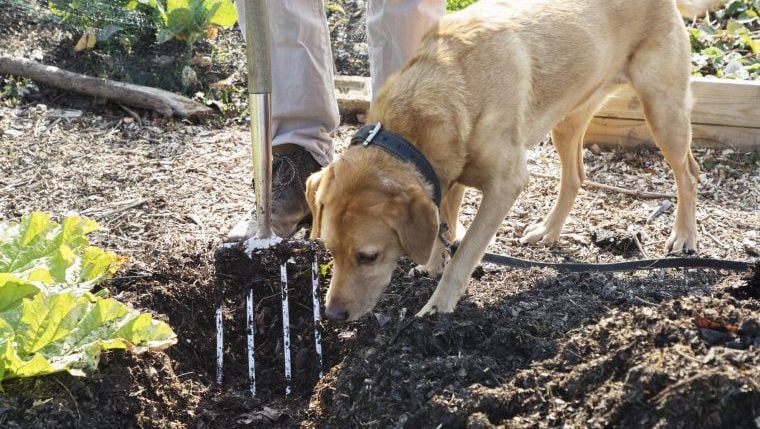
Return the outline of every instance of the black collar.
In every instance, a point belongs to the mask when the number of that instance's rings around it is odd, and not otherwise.
[[[441,189],[439,180],[434,170],[428,161],[417,148],[400,136],[384,130],[381,123],[377,123],[364,126],[358,130],[352,139],[350,145],[352,146],[361,144],[364,147],[368,147],[370,144],[381,148],[404,162],[411,162],[423,176],[426,181],[432,184],[433,188],[433,199],[437,207],[440,206],[441,198]]]

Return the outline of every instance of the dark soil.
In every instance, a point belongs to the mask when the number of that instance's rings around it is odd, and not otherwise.
[[[369,76],[369,60],[366,27],[366,0],[329,0],[327,9],[328,23],[330,31],[333,58],[335,65],[336,74],[355,76]]]
[[[0,126],[0,220],[14,219],[36,209],[59,215],[72,211],[94,218],[105,228],[93,235],[93,242],[130,257],[130,265],[106,286],[117,298],[168,321],[178,334],[178,344],[168,350],[134,356],[118,352],[105,353],[97,372],[81,379],[64,374],[4,382],[0,402],[0,428],[58,428],[417,427],[698,427],[757,428],[760,416],[759,277],[715,271],[680,270],[611,274],[562,274],[549,270],[515,270],[484,264],[453,315],[419,319],[412,316],[425,303],[436,283],[434,279],[404,276],[412,265],[402,260],[391,284],[372,314],[355,323],[322,325],[326,376],[317,383],[308,276],[313,253],[325,261],[320,249],[301,243],[258,263],[256,274],[234,257],[216,273],[214,253],[231,224],[251,207],[248,131],[235,87],[244,84],[237,32],[229,31],[199,48],[202,55],[224,59],[198,68],[201,88],[213,96],[230,95],[233,107],[212,123],[196,125],[139,112],[142,124],[116,106],[0,77]],[[546,215],[557,194],[558,161],[549,141],[528,152],[533,178],[501,226],[488,251],[544,261],[612,262],[662,254],[673,218],[672,210],[652,216],[663,202],[591,189],[582,190],[557,248],[519,245],[522,229]],[[697,214],[701,256],[746,260],[756,259],[760,227],[760,174],[754,154],[699,149],[695,156],[703,166]],[[10,9],[0,0],[0,52],[24,55],[77,70],[98,73],[96,58],[108,62],[103,52],[72,54],[75,33]],[[583,156],[591,180],[646,192],[673,193],[673,181],[660,153],[648,147],[629,152],[592,150]],[[284,398],[278,264],[296,253],[289,267],[294,370],[293,395]],[[247,396],[243,294],[250,284],[255,289],[258,398]],[[214,278],[236,275],[225,282],[226,369],[223,389],[215,386]],[[615,245],[635,236],[637,252],[594,244],[594,232],[607,231]],[[471,223],[481,196],[468,191],[460,219],[467,228]],[[345,147],[354,127],[344,125],[333,133],[339,151]],[[232,86],[210,91],[211,83],[231,76]],[[83,109],[79,117],[62,120],[60,110]],[[363,9],[358,3],[342,2],[351,17]],[[331,12],[330,25],[340,25],[337,12]],[[328,278],[320,280],[324,294]]]
[[[433,282],[423,280],[393,288],[382,308],[389,308],[382,327],[374,320],[365,321],[357,330],[357,345],[318,387],[310,407],[308,427],[495,427],[555,427],[754,427],[760,412],[758,301],[740,301],[712,287],[717,278],[714,274],[663,275],[656,273],[633,279],[626,275],[557,275],[550,272],[510,272],[490,267],[483,278],[470,284],[469,295],[453,315],[424,320],[398,317],[399,309],[415,309],[425,303]],[[728,347],[725,343],[709,345],[701,338],[695,315],[747,327],[738,334],[748,339],[737,347]],[[529,283],[527,290],[518,285]]]
[[[266,401],[282,397],[286,387],[284,369],[284,362],[281,285],[281,265],[286,263],[289,295],[290,341],[292,365],[292,394],[299,396],[309,396],[322,370],[315,347],[312,296],[312,263],[317,262],[317,276],[328,261],[326,251],[314,242],[296,241],[281,243],[273,247],[255,252],[250,257],[245,250],[235,247],[220,247],[215,254],[215,274],[225,312],[225,336],[232,339],[225,344],[224,386],[242,390],[248,389],[245,308],[239,304],[245,301],[249,288],[253,290],[253,300],[255,304],[256,366],[256,382],[257,396]],[[321,325],[316,327],[324,344],[323,353],[328,359],[321,364],[327,369],[335,364],[339,355],[337,331],[324,329]],[[324,288],[320,288],[321,295],[320,302],[324,302]]]

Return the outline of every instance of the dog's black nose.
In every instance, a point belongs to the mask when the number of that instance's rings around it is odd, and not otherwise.
[[[327,309],[326,307],[326,314],[329,319],[336,321],[344,321],[348,319],[348,311],[344,310],[336,309],[328,307]]]

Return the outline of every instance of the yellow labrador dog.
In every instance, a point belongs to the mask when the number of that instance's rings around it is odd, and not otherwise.
[[[333,319],[354,320],[370,311],[387,285],[399,257],[407,255],[432,275],[443,273],[438,286],[418,316],[436,312],[452,312],[493,235],[528,180],[525,152],[550,131],[562,165],[561,185],[557,202],[543,221],[528,228],[522,242],[556,243],[583,180],[582,141],[589,120],[615,86],[629,81],[641,101],[652,135],[674,173],[678,202],[673,229],[667,244],[667,251],[693,251],[697,245],[697,231],[695,218],[696,190],[699,169],[690,149],[690,46],[682,17],[700,14],[724,0],[482,0],[464,10],[446,16],[426,34],[411,61],[385,84],[367,117],[370,123],[383,124],[379,132],[389,139],[402,140],[416,149],[435,173],[432,177],[417,163],[371,142],[376,136],[364,136],[368,142],[350,147],[340,159],[308,178],[307,197],[314,217],[312,239],[321,238],[334,257],[334,271],[326,302],[327,315]],[[438,237],[440,223],[455,226],[465,187],[482,190],[482,203],[456,254],[445,265],[444,246]],[[434,201],[438,186],[443,197],[439,205]],[[453,241],[457,227],[444,234]]]

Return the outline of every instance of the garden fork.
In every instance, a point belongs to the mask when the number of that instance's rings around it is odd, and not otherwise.
[[[249,257],[254,253],[269,251],[283,240],[273,234],[271,223],[272,192],[271,179],[272,172],[271,91],[271,65],[267,0],[245,0],[244,16],[238,18],[245,24],[246,53],[248,69],[248,87],[255,201],[255,222],[248,222],[244,228],[246,232],[240,233],[240,227],[234,228],[231,236],[254,236],[243,243],[243,249]],[[282,263],[280,267],[280,281],[282,301],[283,344],[285,384],[285,396],[289,395],[291,388],[291,363],[287,263]],[[246,326],[249,388],[252,396],[256,396],[255,346],[254,303],[253,287],[251,282],[246,297]],[[222,282],[217,281],[216,301],[216,382],[221,386],[223,379],[224,342],[223,327],[223,304],[221,286]],[[321,335],[318,328],[320,319],[320,305],[318,293],[319,277],[318,263],[315,256],[311,269],[315,345],[321,377],[322,371]],[[226,243],[221,246],[235,246],[241,243]]]

